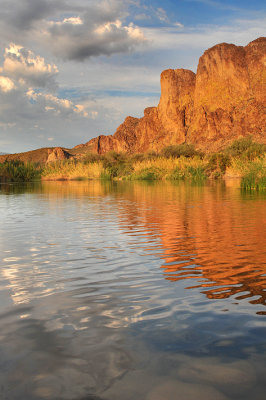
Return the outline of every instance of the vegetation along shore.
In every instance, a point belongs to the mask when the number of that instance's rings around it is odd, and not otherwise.
[[[46,163],[34,163],[18,161],[6,161],[0,164],[0,180],[7,182],[18,182],[40,180],[72,180],[95,179],[122,180],[184,180],[203,181],[207,179],[219,179],[235,177],[241,178],[241,187],[247,189],[266,190],[266,158],[265,154],[266,146],[255,142],[250,137],[237,140],[220,152],[206,154],[201,151],[195,149],[193,145],[184,144],[166,147],[159,152],[149,152],[130,155],[113,151],[103,155],[86,153],[81,160],[70,159]]]

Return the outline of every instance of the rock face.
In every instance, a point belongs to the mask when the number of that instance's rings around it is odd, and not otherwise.
[[[48,157],[46,163],[54,162],[57,161],[61,161],[69,158],[70,157],[69,153],[62,148],[60,147],[56,147],[58,148],[50,149],[48,151]]]
[[[222,43],[206,51],[199,61],[195,89],[193,119],[188,132],[187,140],[203,148],[207,146],[211,149],[219,148],[228,141],[242,136],[251,135],[257,140],[265,140],[265,115],[266,75],[266,38],[259,38],[245,47],[236,46]]]
[[[86,145],[90,151],[102,154],[112,150],[131,153],[148,151],[153,150],[158,151],[167,145],[180,144],[185,142],[195,144],[196,148],[201,148],[207,151],[215,151],[226,145],[231,141],[240,137],[252,135],[255,141],[266,142],[265,127],[266,80],[266,38],[260,38],[243,47],[224,43],[216,45],[205,52],[199,61],[197,73],[184,69],[168,70],[161,73],[161,98],[158,106],[145,109],[143,118],[127,117],[124,122],[118,128],[114,135],[106,136],[102,135],[89,141]]]
[[[56,148],[42,148],[22,153],[0,155],[0,163],[7,161],[17,161],[28,162],[39,163],[43,164],[49,162],[67,159],[71,157],[71,154],[67,151],[69,150],[59,147]]]
[[[0,155],[0,162],[15,160],[30,161],[43,163],[72,158],[80,158],[88,152],[103,154],[113,150],[119,152],[135,153],[150,151],[159,151],[166,146],[184,143],[194,144],[196,148],[206,151],[216,151],[223,148],[235,139],[251,135],[254,140],[261,143],[266,143],[265,120],[266,88],[266,38],[262,37],[253,41],[244,47],[225,43],[219,44],[207,50],[200,58],[196,74],[189,70],[181,69],[163,71],[161,75],[161,97],[158,106],[145,109],[143,118],[127,117],[113,135],[106,136],[102,135],[72,149],[54,148],[45,148],[23,153],[7,155]]]

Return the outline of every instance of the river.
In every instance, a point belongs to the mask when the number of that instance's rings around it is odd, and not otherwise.
[[[0,394],[1,400],[220,400],[264,400],[266,391],[266,301],[265,194],[242,192],[234,181],[223,183],[210,182],[203,185],[179,183],[74,181],[70,182],[49,182],[20,185],[3,183],[0,187]]]

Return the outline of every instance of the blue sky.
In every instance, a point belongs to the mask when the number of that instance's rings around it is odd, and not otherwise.
[[[238,45],[245,45],[260,36],[265,36],[266,14],[264,2],[259,0],[250,1],[244,0],[176,0],[154,1],[142,0],[0,0],[0,152],[19,152],[47,146],[59,146],[72,147],[100,134],[112,134],[127,115],[141,117],[145,107],[157,105],[160,97],[160,72],[168,68],[186,68],[196,71],[198,59],[206,49],[220,42],[229,42]]]

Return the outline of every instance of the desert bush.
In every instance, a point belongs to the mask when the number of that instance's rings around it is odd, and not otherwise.
[[[227,167],[230,166],[231,161],[230,160],[229,156],[223,153],[212,153],[208,158],[208,163],[206,169],[207,174],[211,177],[214,178],[218,178],[223,176],[225,172]]]
[[[176,167],[170,174],[168,177],[168,179],[173,180],[181,180],[185,178],[185,171],[181,169],[178,167]]]
[[[112,152],[108,152],[103,158],[103,167],[106,171],[107,175],[110,175],[111,178],[114,178],[128,176],[132,171],[132,163],[129,156],[123,153]]]
[[[224,150],[224,153],[230,157],[235,158],[239,158],[252,161],[253,160],[264,155],[266,150],[266,146],[264,144],[260,144],[253,141],[251,137],[245,137],[247,138],[242,138],[234,141],[231,145]]]
[[[186,169],[185,173],[185,177],[195,180],[205,180],[207,177],[204,166],[188,166]]]
[[[178,158],[182,156],[187,157],[201,156],[202,154],[194,148],[194,146],[190,144],[184,143],[185,144],[177,145],[171,145],[166,147],[161,151],[161,155],[162,155],[167,158]]]
[[[94,163],[102,160],[103,157],[102,156],[95,153],[89,153],[85,154],[82,158],[81,161],[85,163]]]
[[[131,162],[133,163],[137,162],[141,162],[147,159],[147,155],[144,153],[139,153],[135,154],[132,154],[130,157]]]
[[[159,168],[154,166],[154,167],[145,168],[139,171],[138,173],[132,174],[132,178],[138,180],[161,180],[163,177],[163,171]]]

